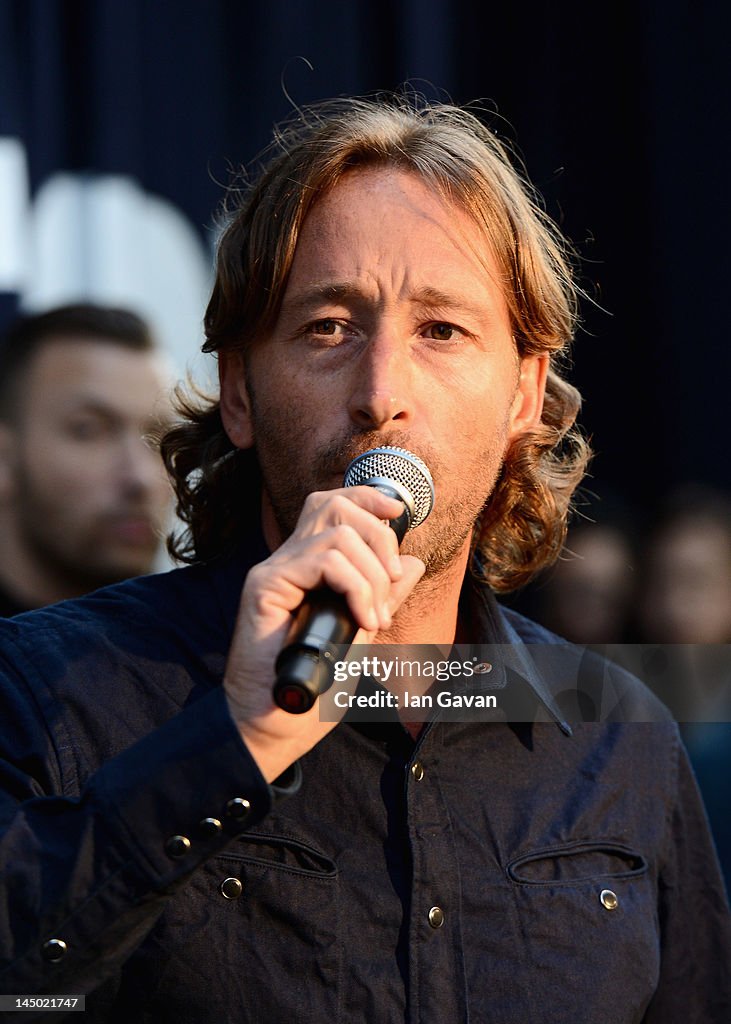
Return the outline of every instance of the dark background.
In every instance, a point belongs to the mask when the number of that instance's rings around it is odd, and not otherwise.
[[[728,100],[728,5],[704,2],[520,3],[429,0],[317,0],[253,2],[227,0],[1,0],[0,5],[0,133],[20,136],[26,143],[33,189],[57,168],[130,173],[149,190],[174,200],[209,242],[212,216],[232,166],[250,159],[268,142],[271,124],[299,104],[339,94],[397,87],[406,80],[428,94],[463,102],[481,98],[497,115],[495,123],[522,151],[531,177],[584,260],[580,275],[586,288],[606,312],[585,304],[585,330],[576,342],[573,378],[586,396],[583,421],[597,448],[594,477],[645,507],[671,486],[690,479],[728,485],[727,396],[731,360],[727,323],[729,207]],[[0,312],[10,314],[16,297],[3,295]]]

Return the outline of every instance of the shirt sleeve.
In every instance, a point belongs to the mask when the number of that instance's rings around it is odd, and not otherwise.
[[[267,814],[274,800],[298,788],[298,766],[270,788],[239,736],[220,686],[198,699],[122,753],[109,759],[89,778],[79,796],[63,796],[57,736],[50,722],[47,726],[21,678],[0,680],[0,991],[7,993],[90,992],[121,967],[155,924],[168,899],[198,866]]]
[[[666,848],[659,876],[659,921],[661,932],[661,969],[659,985],[644,1017],[644,1024],[725,1024],[731,1020],[731,933],[728,903],[702,801],[683,745],[678,740],[677,796],[668,821]]]

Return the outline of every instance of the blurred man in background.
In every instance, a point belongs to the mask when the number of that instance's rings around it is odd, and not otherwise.
[[[167,521],[171,495],[159,456],[147,440],[169,417],[169,377],[146,323],[131,312],[85,304],[61,307],[14,322],[0,346],[0,614],[6,616],[85,593],[102,586],[151,571]]]

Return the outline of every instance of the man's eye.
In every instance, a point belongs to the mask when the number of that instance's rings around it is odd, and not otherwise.
[[[310,343],[324,347],[338,347],[352,338],[354,334],[353,326],[347,321],[333,318],[323,318],[312,322],[307,325],[302,333],[305,339],[309,339]]]
[[[66,425],[67,434],[74,440],[79,441],[93,441],[98,440],[104,436],[107,431],[105,424],[97,419],[79,419],[69,421]]]
[[[428,325],[425,329],[426,336],[434,340],[441,341],[445,341],[456,340],[464,336],[464,332],[454,325],[446,322],[437,322]]]
[[[334,335],[342,331],[342,324],[333,319],[322,319],[311,324],[310,329],[311,333],[319,335]]]

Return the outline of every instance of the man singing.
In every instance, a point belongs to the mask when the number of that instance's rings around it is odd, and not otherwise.
[[[564,1024],[728,1020],[728,912],[703,814],[674,725],[637,682],[626,681],[629,705],[651,709],[653,721],[567,722],[559,696],[567,680],[531,666],[528,644],[553,642],[539,627],[498,607],[493,592],[521,585],[560,551],[570,497],[585,467],[586,449],[573,427],[579,396],[559,375],[557,360],[572,336],[576,301],[563,245],[492,133],[467,112],[390,100],[342,101],[302,115],[280,135],[270,164],[233,213],[220,245],[216,282],[206,318],[207,349],[220,357],[221,401],[195,407],[162,444],[189,530],[176,547],[192,565],[163,576],[128,582],[2,625],[3,992],[86,993],[87,1020],[177,1022],[414,1021]],[[323,586],[344,596],[363,644],[495,644],[516,650],[526,667],[522,675],[495,664],[494,686],[530,693],[539,721],[414,720],[403,710],[370,722],[330,722],[318,710],[290,715],[273,704],[274,663],[306,594]],[[384,523],[403,512],[400,502],[369,486],[342,487],[343,472],[355,456],[382,445],[405,448],[428,464],[437,493],[433,513],[401,544]]]

